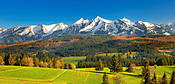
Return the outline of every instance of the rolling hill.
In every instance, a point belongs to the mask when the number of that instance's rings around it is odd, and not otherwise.
[[[78,35],[65,35],[57,36],[49,38],[31,41],[22,42],[22,43],[8,45],[4,45],[0,46],[0,51],[8,53],[8,52],[17,53],[37,54],[38,53],[52,54],[54,56],[68,57],[71,56],[81,56],[94,55],[98,53],[104,53],[109,52],[107,53],[124,52],[129,52],[127,51],[134,52],[144,52],[149,51],[151,56],[151,54],[153,54],[160,55],[164,53],[170,54],[174,51],[175,43],[175,39],[173,35],[169,36],[163,35],[127,35],[123,36],[103,35],[82,35],[76,34]],[[170,51],[168,52],[161,52],[163,51]]]

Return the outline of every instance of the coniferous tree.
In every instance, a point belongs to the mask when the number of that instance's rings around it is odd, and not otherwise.
[[[5,63],[2,56],[0,56],[0,65],[4,65]]]
[[[16,63],[15,58],[13,55],[14,54],[7,54],[9,55],[8,62],[9,65],[14,65]]]
[[[143,75],[145,82],[144,80],[144,84],[151,84],[152,80],[151,82],[151,77],[149,67],[149,60],[145,60],[144,69],[143,67],[142,73],[142,77]]]
[[[9,54],[11,53],[9,53],[5,55],[4,59],[5,65],[9,65],[9,63],[8,58],[9,60]]]
[[[64,68],[62,61],[56,60],[58,61],[54,61],[55,63],[54,64],[55,68],[60,68],[60,69]]]
[[[44,62],[41,60],[39,63],[40,68],[41,67],[44,67]]]
[[[43,61],[44,62],[49,62],[50,61],[49,57],[45,55]]]
[[[175,72],[174,70],[171,76],[171,79],[170,84],[175,84]]]
[[[105,72],[103,76],[103,80],[102,84],[109,84],[108,77],[107,73]]]
[[[119,72],[123,70],[121,64],[118,59],[118,57],[114,55],[112,58],[111,65],[109,67],[111,72]]]
[[[168,80],[167,79],[166,73],[165,72],[162,78],[161,84],[168,84]]]
[[[86,68],[86,65],[85,61],[79,61],[77,65],[78,67],[82,68]]]
[[[4,53],[0,53],[0,57],[1,55],[3,59],[5,58],[6,54]]]
[[[74,69],[72,70],[76,69],[76,65],[75,65],[71,63],[69,65],[69,69]]]
[[[51,59],[48,63],[48,67],[51,68],[53,68],[53,63]]]
[[[33,58],[34,64],[35,67],[39,67],[40,63],[38,58],[36,57]]]
[[[151,84],[151,81],[152,83],[150,76],[151,78],[150,71],[151,70],[147,69],[144,77],[145,80],[144,84]]]
[[[127,70],[125,71],[130,72],[134,72],[134,69],[131,63],[130,63]]]
[[[160,58],[158,61],[158,65],[168,65],[168,63],[166,59],[166,57],[162,57],[164,58]]]
[[[16,57],[16,65],[21,66],[21,58],[20,54],[17,54]]]
[[[102,71],[103,69],[104,71],[104,66],[101,60],[102,59],[99,59],[98,64],[96,68],[96,70]]]
[[[154,71],[154,75],[152,79],[153,84],[157,84],[157,82],[156,73]]]
[[[150,61],[146,60],[145,59],[144,66],[142,69],[142,76],[144,77],[146,74],[149,67],[149,62]]]
[[[47,62],[43,62],[43,67],[48,67],[48,63]]]
[[[21,63],[23,66],[33,66],[34,65],[33,62],[33,58],[32,57],[28,57],[26,56],[22,58]]]
[[[65,64],[64,65],[64,69],[69,69],[69,64],[67,63]]]

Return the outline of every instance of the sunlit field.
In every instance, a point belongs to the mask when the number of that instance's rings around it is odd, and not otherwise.
[[[94,68],[77,68],[76,70],[58,69],[47,68],[31,67],[12,66],[0,66],[0,82],[4,84],[12,84],[10,83],[17,84],[24,84],[22,83],[29,84],[37,84],[35,83],[44,84],[98,84],[102,83],[102,77],[104,72],[107,72],[109,77],[109,82],[112,84],[116,84],[114,83],[119,82],[122,84],[140,84],[142,79],[142,78],[140,75],[142,71],[141,68],[136,69],[134,73],[124,72],[115,73],[111,73],[108,68],[105,68],[104,71],[95,71]],[[168,80],[170,80],[170,77],[173,70],[175,70],[175,66],[157,66],[157,68],[155,69],[151,69],[151,72],[155,71],[157,75],[158,78],[163,76],[163,73],[166,72],[167,74]],[[124,69],[125,71],[126,67],[124,67]]]

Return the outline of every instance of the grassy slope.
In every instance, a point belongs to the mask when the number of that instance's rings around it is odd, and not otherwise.
[[[12,71],[2,72],[1,71],[0,77],[11,78],[15,78],[16,80],[16,78],[24,80],[42,80],[40,81],[45,80],[49,80],[56,76],[58,75],[56,74],[59,74],[63,72],[63,70],[57,69],[42,68],[37,68],[33,67],[35,68],[31,67],[33,68],[29,67],[24,67],[24,68]]]
[[[99,71],[94,71],[93,68],[88,68],[90,69],[84,68],[83,68],[75,70],[56,69],[45,68],[29,67],[10,66],[0,66],[0,82],[4,84],[12,84],[10,83],[17,84],[24,84],[22,83],[29,84],[37,84],[35,83],[44,84],[99,84],[102,82],[102,78],[103,72]],[[142,80],[140,76],[138,75],[141,73],[141,69],[136,70],[136,72],[135,73],[121,72],[116,74],[112,74],[110,73],[108,68],[105,68],[105,71],[109,73],[109,82],[112,84],[116,81],[112,79],[116,76],[118,76],[121,81],[121,84],[140,84],[141,80]],[[166,72],[167,72],[168,79],[170,79],[170,76],[173,70],[175,70],[175,66],[160,66],[155,69],[157,76],[157,78],[162,77],[163,73]],[[2,71],[2,69],[5,69],[5,71]],[[126,69],[125,67],[124,69]]]
[[[1,65],[0,70],[0,72],[9,70],[21,68],[22,67],[16,66],[12,66],[8,67],[10,66],[5,66]]]
[[[44,84],[50,84],[48,83],[55,84],[62,84],[66,83],[71,84],[91,84],[92,81],[95,84],[97,84],[101,82],[102,80],[102,74],[87,72],[73,70],[57,69],[46,68],[28,67],[21,67],[23,68],[16,66],[17,67],[11,66],[0,66],[0,68],[9,67],[11,68],[8,68],[13,70],[0,71],[0,82],[4,84],[12,84],[10,83],[17,84],[24,84],[22,83],[29,84],[37,84],[35,83]],[[16,67],[18,68],[20,69],[16,69]]]
[[[80,62],[82,59],[82,61],[86,59],[86,57],[84,56],[80,56],[82,57],[63,57],[64,64],[65,63],[72,63],[77,64],[79,60]]]
[[[120,78],[122,82],[122,84],[140,84],[142,79],[143,78],[138,75],[142,73],[142,69],[138,69],[134,72],[136,73],[121,72],[119,74],[121,77]],[[155,71],[157,78],[157,79],[162,78],[162,77],[164,73],[165,72],[166,72],[169,82],[170,80],[172,71],[175,70],[175,66],[159,66],[154,70],[152,69],[151,71],[152,75]]]

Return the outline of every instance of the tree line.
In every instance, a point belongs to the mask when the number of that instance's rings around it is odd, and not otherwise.
[[[50,58],[47,56],[45,56],[41,58],[40,56],[36,55],[37,56],[33,55],[19,54],[14,54],[10,53],[6,54],[4,53],[0,53],[0,65],[11,65],[22,66],[37,67],[43,67],[52,68],[67,69],[75,69],[76,67],[77,66],[71,63],[69,65],[68,63],[64,63],[60,57],[54,57]]]
[[[130,63],[132,63],[136,65],[137,66],[142,66],[144,65],[143,61],[146,59],[150,60],[149,61],[149,64],[152,66],[156,65],[160,66],[167,65],[174,65],[175,63],[175,56],[151,56],[153,57],[147,56],[142,56],[143,53],[141,52],[136,53],[135,55],[131,54],[130,55],[131,51],[130,53],[127,54],[117,53],[114,55],[117,56],[119,60],[119,64],[120,63],[122,64],[120,65],[124,67],[129,66]],[[106,54],[106,56],[90,55],[86,56],[86,59],[83,61],[79,61],[77,65],[77,67],[81,68],[85,68],[96,67],[98,65],[98,61],[101,60],[105,67],[111,66],[109,65],[112,63],[110,63],[112,60],[112,56],[108,56],[108,54]]]

